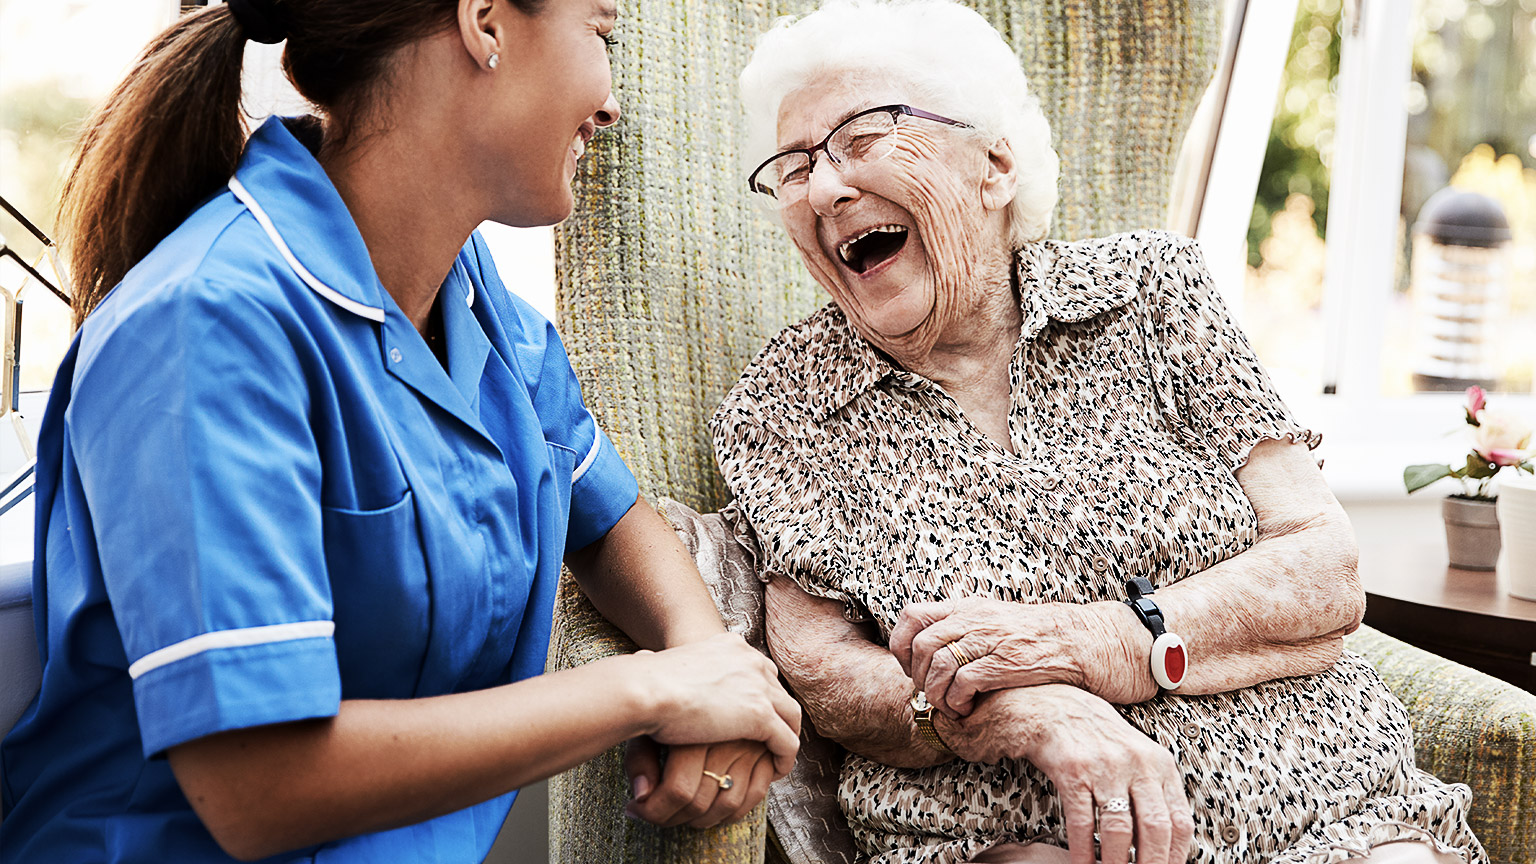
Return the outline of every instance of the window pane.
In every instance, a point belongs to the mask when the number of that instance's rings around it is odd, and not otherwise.
[[[149,39],[172,20],[178,5],[167,0],[0,0],[0,167],[0,194],[51,237],[59,194],[75,134],[90,108],[111,90]],[[71,336],[68,308],[38,284],[26,289],[23,321],[21,389],[46,390]],[[43,247],[7,214],[0,213],[0,237],[29,263],[37,260]],[[13,292],[21,283],[21,269],[9,261],[0,270],[0,285]],[[50,276],[53,270],[45,264],[37,269]]]
[[[1400,230],[1401,244],[1392,306],[1387,316],[1383,354],[1383,392],[1392,395],[1431,390],[1459,390],[1471,383],[1509,392],[1532,392],[1533,367],[1536,363],[1536,170],[1536,0],[1415,0],[1414,11],[1413,79],[1404,98],[1409,115]],[[1480,194],[1482,199],[1443,191],[1447,187]]]
[[[1319,393],[1322,387],[1325,331],[1321,315],[1325,253],[1324,230],[1326,222],[1341,40],[1339,29],[1341,6],[1339,0],[1301,0],[1287,55],[1274,122],[1264,160],[1248,235],[1248,269],[1244,287],[1242,324],[1282,393],[1288,396]]]

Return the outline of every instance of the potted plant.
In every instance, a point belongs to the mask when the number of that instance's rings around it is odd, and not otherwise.
[[[1449,476],[1461,482],[1463,492],[1448,496],[1441,505],[1446,528],[1449,563],[1456,568],[1494,571],[1500,550],[1499,526],[1495,504],[1498,495],[1492,481],[1504,467],[1536,474],[1536,452],[1532,448],[1532,427],[1513,415],[1488,409],[1485,390],[1473,385],[1466,390],[1465,421],[1470,428],[1473,442],[1465,463],[1459,467],[1443,464],[1419,464],[1406,467],[1402,478],[1409,494]]]

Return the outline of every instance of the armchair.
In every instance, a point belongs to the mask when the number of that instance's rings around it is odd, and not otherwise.
[[[614,60],[615,89],[626,111],[622,121],[595,141],[577,176],[578,213],[557,232],[557,303],[560,329],[593,411],[653,499],[665,495],[698,510],[719,509],[729,497],[716,471],[706,421],[740,372],[771,335],[826,301],[766,218],[752,210],[738,156],[744,123],[734,84],[756,38],[780,15],[808,11],[815,0],[639,0],[627,7]],[[1217,0],[969,0],[1017,49],[1050,119],[1062,159],[1061,199],[1054,221],[1054,237],[1072,239],[1164,224],[1173,164],[1197,101],[1215,66],[1219,37]],[[1470,781],[1478,793],[1477,828],[1495,861],[1536,864],[1536,698],[1375,633],[1362,632],[1350,646],[1372,658],[1414,713],[1421,763],[1444,778]],[[761,807],[744,822],[707,831],[657,829],[622,817],[626,787],[617,749],[551,781],[551,857],[559,862],[850,862],[847,840],[808,844],[800,827],[772,839]],[[634,646],[604,621],[567,579],[561,590],[549,668],[571,667]],[[694,529],[722,533],[718,522]]]

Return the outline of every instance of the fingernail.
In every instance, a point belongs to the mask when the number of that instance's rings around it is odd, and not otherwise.
[[[632,781],[632,798],[637,801],[645,798],[651,789],[651,781],[644,775],[636,775]]]

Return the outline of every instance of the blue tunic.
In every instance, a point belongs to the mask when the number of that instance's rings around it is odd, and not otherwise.
[[[273,119],[256,131],[229,187],[205,203],[140,263],[88,319],[62,363],[42,424],[38,453],[35,595],[44,671],[40,694],[3,744],[6,816],[0,826],[0,858],[8,862],[227,862],[186,801],[162,755],[169,747],[220,731],[337,714],[341,699],[406,699],[485,688],[538,675],[544,667],[561,556],[603,536],[637,500],[636,482],[585,407],[554,327],[503,287],[478,234],[460,252],[440,290],[448,359],[446,370],[383,288],[348,210],[317,161],[284,122]],[[284,861],[479,862],[487,852],[516,793],[423,823],[277,856]]]

